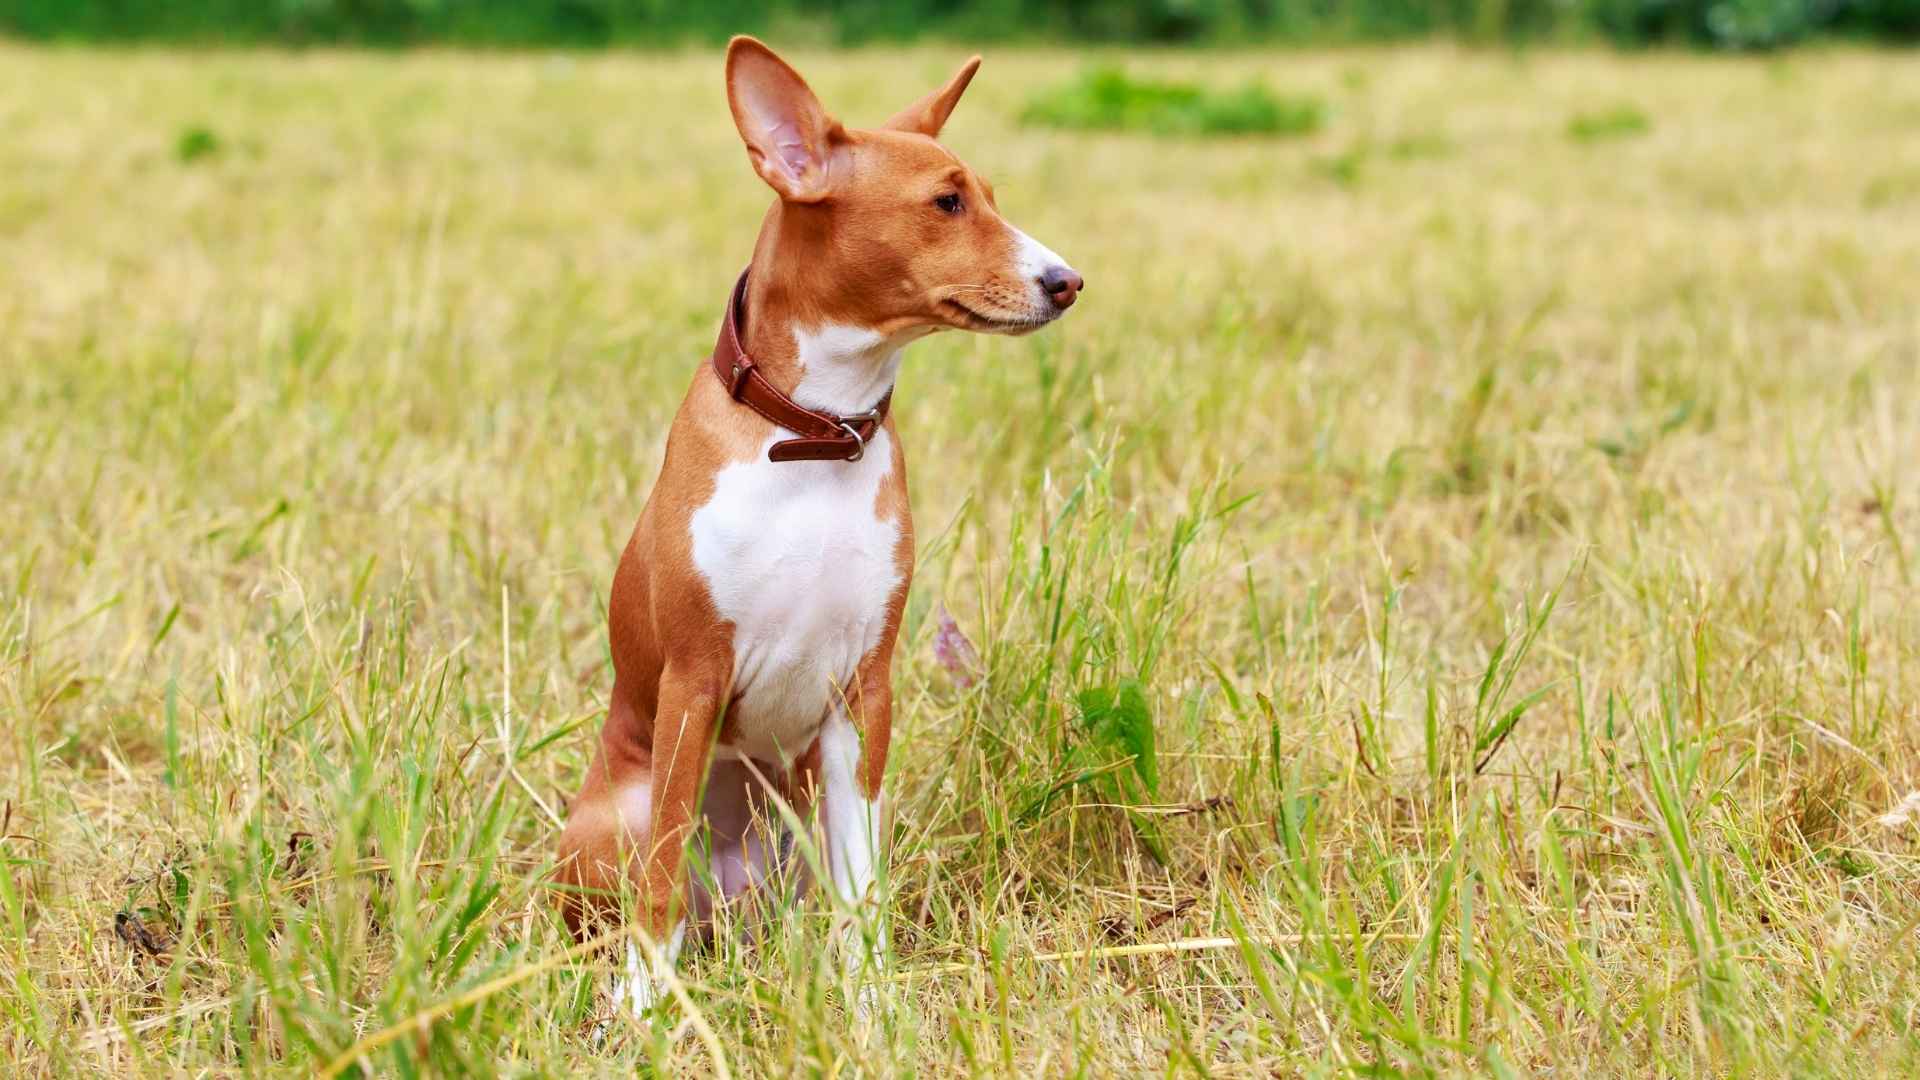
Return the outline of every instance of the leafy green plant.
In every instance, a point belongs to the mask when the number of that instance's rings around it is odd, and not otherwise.
[[[1159,791],[1154,722],[1142,684],[1136,679],[1125,679],[1113,685],[1088,688],[1074,697],[1079,715],[1078,741],[1069,744],[1061,765],[1061,776],[1028,805],[1025,817],[1032,819],[1045,810],[1056,797],[1075,787],[1087,786],[1098,792],[1105,801],[1125,808],[1136,835],[1157,861],[1165,862],[1165,847],[1153,821],[1133,808],[1154,801]]]
[[[1091,688],[1076,695],[1082,729],[1087,741],[1080,749],[1089,757],[1110,762],[1124,760],[1131,768],[1108,774],[1117,777],[1114,786],[1129,796],[1151,798],[1159,792],[1153,719],[1139,681],[1128,679],[1115,686]]]
[[[1021,117],[1024,123],[1075,129],[1143,131],[1159,135],[1305,134],[1319,130],[1324,120],[1324,105],[1316,98],[1279,96],[1255,82],[1230,91],[1214,90],[1186,83],[1138,79],[1117,68],[1096,68],[1083,73],[1075,82],[1044,91],[1030,102]]]
[[[182,163],[192,163],[219,154],[222,144],[217,134],[205,126],[195,125],[182,129],[175,142],[175,158]]]

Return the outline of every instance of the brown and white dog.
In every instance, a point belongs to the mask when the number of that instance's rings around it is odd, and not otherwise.
[[[652,955],[630,943],[612,994],[617,1007],[649,1009],[689,925],[709,918],[716,898],[735,898],[767,880],[785,843],[772,799],[820,813],[832,886],[866,926],[845,957],[855,975],[883,962],[887,941],[876,886],[892,703],[890,667],[914,560],[903,456],[887,409],[904,345],[942,328],[1020,334],[1050,323],[1074,302],[1083,280],[1058,257],[1001,218],[990,185],[935,140],[980,63],[972,58],[946,84],[873,130],[848,130],[830,116],[797,72],[759,41],[737,37],[725,57],[728,103],[754,169],[778,195],[761,226],[749,269],[728,308],[714,362],[699,370],[670,428],[663,467],[614,575],[608,623],[615,682],[597,753],[559,841],[561,901],[570,928],[582,938],[637,917]],[[709,871],[688,883],[686,847],[697,838]]]

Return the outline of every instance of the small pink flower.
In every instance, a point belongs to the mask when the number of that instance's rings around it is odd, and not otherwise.
[[[932,645],[935,659],[953,678],[958,687],[967,688],[974,684],[979,664],[978,652],[943,605],[938,609],[936,633]]]

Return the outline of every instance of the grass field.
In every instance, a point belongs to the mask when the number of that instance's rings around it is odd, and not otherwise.
[[[589,1041],[606,968],[570,962],[542,883],[559,813],[580,780],[610,684],[602,610],[613,567],[766,201],[727,119],[716,56],[0,51],[0,1054],[28,1074],[234,1074],[364,1067],[381,1074],[627,1075],[640,1063],[759,1073],[1910,1075],[1920,1068],[1920,823],[1879,820],[1920,784],[1920,88],[1910,55],[1825,50],[1770,59],[1407,51],[1116,55],[1133,73],[1268,86],[1325,102],[1321,130],[1297,138],[1204,140],[1022,128],[1029,97],[1081,68],[1067,52],[990,54],[947,139],[997,185],[1003,211],[1086,273],[1089,292],[1063,324],[1028,340],[940,337],[911,352],[896,402],[922,542],[896,679],[893,974],[875,1024],[851,1022],[825,903],[791,909],[688,955],[666,1014]],[[844,119],[872,124],[952,70],[958,49],[796,57]],[[1083,720],[1079,696],[1141,685],[1158,768],[1133,768]]]

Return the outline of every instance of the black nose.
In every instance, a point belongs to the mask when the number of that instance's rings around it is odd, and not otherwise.
[[[1065,266],[1055,266],[1046,270],[1038,280],[1057,308],[1064,309],[1070,307],[1075,301],[1079,292],[1084,288],[1084,278],[1070,268]]]

